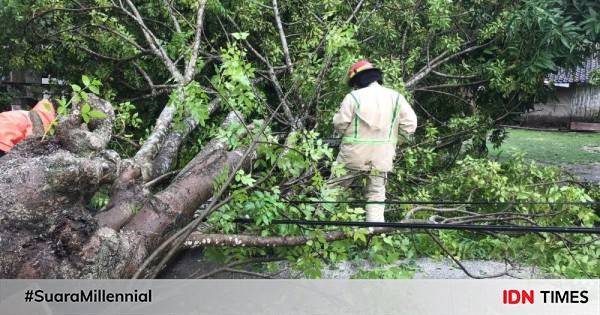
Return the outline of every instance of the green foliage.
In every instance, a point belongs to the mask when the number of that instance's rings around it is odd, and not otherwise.
[[[379,268],[374,270],[366,271],[360,271],[351,277],[354,279],[410,279],[413,277],[416,270],[416,267],[409,265],[402,265],[386,268]]]
[[[205,126],[205,122],[209,115],[208,106],[208,98],[203,88],[198,82],[193,81],[184,87],[179,87],[170,94],[168,106],[172,106],[176,108],[175,122],[179,128],[184,128],[183,120],[187,117],[191,117],[197,121],[200,126]]]
[[[217,131],[216,137],[227,144],[229,149],[235,149],[242,145],[245,138],[241,136],[246,133],[246,128],[241,124],[236,122],[231,124],[225,129],[221,128]]]
[[[76,104],[80,106],[80,111],[81,117],[86,124],[90,122],[93,119],[102,119],[107,117],[105,113],[101,111],[92,109],[88,102],[87,103],[89,97],[88,93],[99,94],[99,88],[102,84],[98,79],[91,79],[84,74],[81,78],[84,87],[76,84],[71,84],[72,93],[70,98],[68,100],[64,97],[58,100],[58,107],[56,111],[59,116],[66,115],[73,104]]]
[[[105,118],[107,117],[105,113],[101,111],[93,110],[91,108],[89,104],[88,103],[84,103],[84,104],[81,108],[81,116],[85,123],[89,123],[91,119],[100,119]]]
[[[451,20],[452,0],[427,0],[428,10],[428,15],[432,30],[434,31],[447,30],[451,25]]]
[[[91,198],[88,206],[96,210],[102,209],[104,207],[109,203],[110,199],[109,189],[107,187],[103,187],[97,191]]]
[[[110,147],[118,152],[123,156],[133,156],[135,153],[136,147],[130,144],[136,142],[136,134],[139,132],[143,122],[134,104],[130,102],[125,102],[117,104],[112,104],[115,112],[115,118],[113,124],[113,140],[110,144]]]
[[[288,141],[286,145],[294,149],[281,148],[273,152],[265,152],[270,162],[275,162],[278,169],[282,172],[287,174],[287,176],[296,177],[300,176],[303,172],[307,170],[322,158],[326,158],[330,160],[333,158],[333,151],[318,138],[319,134],[313,131],[308,132],[299,132],[293,133],[288,136]]]
[[[561,202],[582,202],[596,200],[584,188],[562,184],[559,180],[561,174],[559,170],[524,162],[521,156],[514,156],[509,160],[501,163],[484,159],[475,159],[468,156],[456,162],[456,166],[427,179],[425,184],[408,186],[400,184],[393,189],[400,189],[395,194],[401,199],[417,199],[474,200],[483,200],[506,201],[511,200]],[[568,241],[563,236],[548,234],[537,235],[533,234],[517,236],[513,235],[481,236],[455,231],[439,231],[439,236],[447,248],[460,259],[513,259],[520,262],[536,265],[548,272],[569,277],[583,277],[598,276],[598,263],[593,261],[593,256],[597,253],[600,243],[585,235],[569,236]],[[592,226],[600,220],[593,208],[579,205],[548,205],[540,204],[505,207],[491,205],[487,206],[467,207],[463,209],[473,211],[479,214],[492,213],[504,211],[516,216],[520,214],[537,215],[536,224],[551,226]],[[440,158],[437,153],[425,150],[410,153],[416,161]],[[417,172],[405,167],[402,178],[415,178],[423,174],[421,169]],[[416,218],[428,218],[432,213],[424,212]],[[422,167],[435,168],[435,164],[418,164]],[[571,246],[568,250],[568,242],[586,245]]]
[[[336,27],[331,30],[327,37],[327,44],[326,53],[331,54],[340,53],[342,49],[351,49],[357,45],[356,39],[354,38],[355,28],[351,26],[343,26],[341,27]]]
[[[600,69],[595,69],[597,70],[593,71],[590,77],[590,84],[598,86],[600,85]]]
[[[501,84],[505,93],[511,90],[524,90],[532,94],[535,88],[539,88],[539,79],[546,73],[556,70],[558,62],[564,66],[573,66],[580,62],[579,56],[590,53],[593,48],[593,42],[598,39],[598,33],[593,31],[597,26],[591,27],[592,21],[599,22],[594,16],[594,9],[599,7],[599,3],[590,1],[529,0],[524,2],[523,7],[507,16],[506,39],[512,42],[504,51],[502,58],[498,58],[497,65],[502,61],[507,83]],[[506,57],[514,60],[512,66],[508,66]],[[578,6],[578,4],[588,8],[588,12]],[[580,20],[588,16],[586,21]],[[515,82],[510,84],[510,80]]]
[[[224,98],[227,105],[233,109],[247,115],[256,109],[256,96],[253,90],[251,80],[254,79],[254,67],[245,60],[246,54],[244,50],[240,49],[233,45],[228,44],[226,48],[221,51],[222,64],[214,70],[219,74],[213,77],[211,81],[213,86],[216,88],[220,96]],[[233,36],[242,40],[246,35],[241,33],[237,34]]]
[[[246,233],[268,236],[304,235],[311,238],[304,246],[264,249],[240,248],[209,250],[212,256],[227,261],[255,255],[269,254],[286,258],[308,277],[320,277],[320,270],[326,264],[333,266],[340,261],[357,258],[366,259],[382,267],[369,272],[358,272],[356,278],[410,278],[415,270],[404,266],[387,268],[401,259],[410,259],[423,255],[437,257],[445,255],[426,234],[409,235],[395,234],[368,237],[365,229],[342,228],[348,239],[328,243],[323,236],[336,228],[314,229],[288,225],[269,226],[272,219],[285,218],[294,219],[356,221],[364,220],[364,210],[345,204],[288,204],[282,195],[284,188],[293,199],[316,200],[327,200],[359,198],[355,193],[328,186],[319,172],[313,173],[309,170],[321,164],[340,172],[327,148],[319,146],[320,140],[315,134],[299,133],[291,137],[285,148],[267,143],[261,144],[252,174],[237,172],[231,202],[208,219],[216,230],[226,233]],[[438,143],[426,141],[438,139],[440,131],[429,125],[422,145],[403,149],[403,158],[398,162],[396,174],[390,177],[389,194],[400,200],[463,200],[577,202],[595,200],[584,188],[562,184],[557,180],[562,176],[559,170],[525,162],[518,155],[505,162],[470,157],[465,151],[451,167],[446,166],[446,154],[431,148]],[[434,232],[449,251],[458,259],[505,259],[538,266],[548,273],[570,277],[599,276],[596,257],[600,243],[589,236],[570,236],[566,238],[554,234],[498,235],[477,234],[461,231],[440,231]],[[468,206],[461,209],[483,215],[504,211],[513,216],[534,215],[535,224],[553,226],[592,226],[600,221],[593,208],[580,205],[551,205],[538,204],[507,206],[486,205]],[[454,131],[466,130],[481,124],[475,117],[452,119],[446,127]],[[387,218],[392,221],[401,220],[411,206],[403,205],[395,207]],[[287,183],[308,175],[304,182],[311,183],[311,187],[293,187],[293,193]],[[236,227],[232,220],[237,217],[254,218],[254,224]],[[433,214],[427,210],[415,214],[415,219],[427,219]],[[579,244],[565,251],[567,241]],[[415,178],[420,178],[421,183],[415,184]],[[275,168],[281,171],[270,172]]]
[[[59,99],[58,115],[64,115],[72,105],[81,103],[80,112],[85,123],[103,117],[86,103],[88,93],[100,94],[116,105],[113,148],[130,157],[136,150],[126,142],[141,142],[166,104],[175,108],[175,128],[183,128],[189,116],[197,120],[201,126],[181,148],[177,163],[182,167],[214,136],[227,140],[230,149],[247,145],[255,135],[261,138],[251,170],[235,173],[235,181],[228,191],[232,201],[209,218],[215,232],[281,236],[304,235],[312,239],[306,245],[290,248],[257,249],[253,248],[207,249],[206,256],[228,261],[267,253],[287,258],[310,277],[318,277],[323,264],[365,256],[381,265],[418,255],[438,256],[442,254],[427,236],[388,235],[369,238],[363,229],[341,229],[349,239],[326,243],[324,234],[335,229],[267,225],[275,218],[335,220],[364,220],[364,208],[342,204],[288,204],[285,199],[328,200],[355,198],[360,194],[327,185],[326,173],[343,174],[345,169],[334,162],[335,152],[320,139],[332,134],[331,118],[348,90],[345,80],[349,64],[363,57],[372,60],[385,71],[385,84],[404,93],[425,123],[417,136],[418,144],[403,143],[387,188],[396,199],[507,200],[536,200],[577,201],[600,197],[577,186],[554,184],[562,177],[558,171],[523,162],[519,157],[499,163],[485,158],[486,141],[498,146],[507,135],[495,126],[499,117],[511,118],[545,96],[542,77],[560,66],[574,66],[593,52],[600,37],[600,3],[595,0],[456,1],[444,0],[361,1],[362,7],[355,11],[358,1],[326,0],[291,0],[279,4],[294,70],[286,69],[278,30],[274,27],[273,14],[259,1],[209,1],[205,12],[198,71],[190,82],[178,82],[150,47],[136,22],[125,14],[116,14],[110,1],[0,0],[0,19],[5,23],[0,38],[0,73],[26,69],[48,73],[67,82],[82,81],[82,85],[54,86],[56,95],[73,90],[72,97]],[[555,235],[493,236],[459,232],[438,232],[438,237],[460,258],[509,258],[542,266],[547,271],[570,277],[598,276],[598,242],[585,237],[573,237],[572,241],[587,244],[566,250],[564,240]],[[141,16],[177,69],[182,70],[191,53],[198,1],[178,0],[176,18],[182,31],[176,30],[169,12],[161,1],[135,2]],[[509,209],[512,215],[558,213],[535,220],[537,224],[592,225],[599,219],[589,207],[521,206]],[[293,116],[304,118],[308,131],[293,132],[284,143],[277,133],[290,131],[278,115],[262,136],[256,134],[265,118],[280,103],[264,59],[272,65]],[[238,123],[221,130],[221,117],[232,109],[240,112],[256,127],[249,131]],[[402,266],[359,275],[363,277],[397,278],[410,275]],[[434,60],[446,60],[412,86],[405,84]],[[232,220],[240,215],[256,219],[256,224],[237,228]],[[221,113],[209,116],[209,101],[219,96]],[[409,208],[403,205],[390,213],[389,219],[401,220]],[[490,206],[466,209],[483,214],[503,210]],[[221,187],[228,170],[216,179],[216,187]],[[433,214],[425,211],[416,214],[418,218],[428,218]],[[98,196],[97,207],[105,202]]]
[[[383,265],[395,263],[399,258],[412,258],[416,256],[416,252],[414,247],[411,243],[411,241],[408,237],[401,235],[382,235],[381,237],[377,237],[372,239],[369,245],[368,253],[370,260],[371,260],[378,264]]]
[[[128,127],[138,128],[141,127],[142,121],[136,109],[135,105],[130,102],[124,102],[117,104],[114,108],[116,117],[115,122],[115,126],[114,124],[115,129],[123,130]]]
[[[133,214],[136,214],[141,210],[142,206],[143,205],[137,204],[133,204],[135,205],[131,205],[130,210]]]

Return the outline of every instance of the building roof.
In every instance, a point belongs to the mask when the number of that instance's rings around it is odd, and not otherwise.
[[[548,74],[546,78],[549,81],[555,83],[585,83],[589,82],[592,74],[594,70],[600,69],[600,61],[599,55],[595,55],[590,57],[582,64],[573,69],[560,68],[556,73]]]

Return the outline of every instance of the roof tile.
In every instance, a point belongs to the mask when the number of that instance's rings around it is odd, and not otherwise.
[[[556,73],[548,74],[546,78],[549,81],[555,83],[587,83],[590,79],[593,71],[600,68],[600,63],[598,55],[593,55],[595,56],[590,57],[581,65],[573,69],[560,68]]]

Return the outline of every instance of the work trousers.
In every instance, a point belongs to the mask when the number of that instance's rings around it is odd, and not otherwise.
[[[364,188],[364,197],[369,202],[382,202],[380,203],[368,203],[365,208],[366,212],[366,220],[369,222],[384,222],[384,221],[385,201],[387,173],[383,172],[375,174],[365,171],[347,169],[347,174],[340,177],[331,177],[328,182],[329,187],[333,187],[337,186],[347,188],[355,182],[362,182],[362,179],[366,179],[366,185]]]

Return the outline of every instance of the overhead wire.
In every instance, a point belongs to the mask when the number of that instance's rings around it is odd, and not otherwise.
[[[270,225],[293,225],[316,226],[336,226],[341,227],[345,226],[358,227],[383,228],[414,229],[457,230],[479,231],[539,233],[540,232],[559,233],[600,234],[600,227],[583,227],[571,226],[567,227],[559,226],[534,226],[512,225],[457,224],[431,223],[399,222],[380,222],[346,221],[304,220],[282,219],[271,220]],[[291,204],[352,204],[356,203],[393,205],[394,204],[421,205],[600,205],[600,201],[564,202],[536,201],[455,201],[433,200],[424,201],[406,200],[373,201],[355,200],[334,201],[320,200],[287,200],[286,203]],[[256,222],[250,218],[236,218],[233,223],[242,224],[252,224]]]
[[[579,202],[575,201],[571,202],[567,201],[562,202],[540,201],[463,201],[430,200],[396,200],[378,201],[356,200],[344,200],[340,201],[332,200],[287,200],[284,202],[291,204],[353,204],[357,203],[368,204],[402,205],[600,205],[600,201],[583,201]]]

